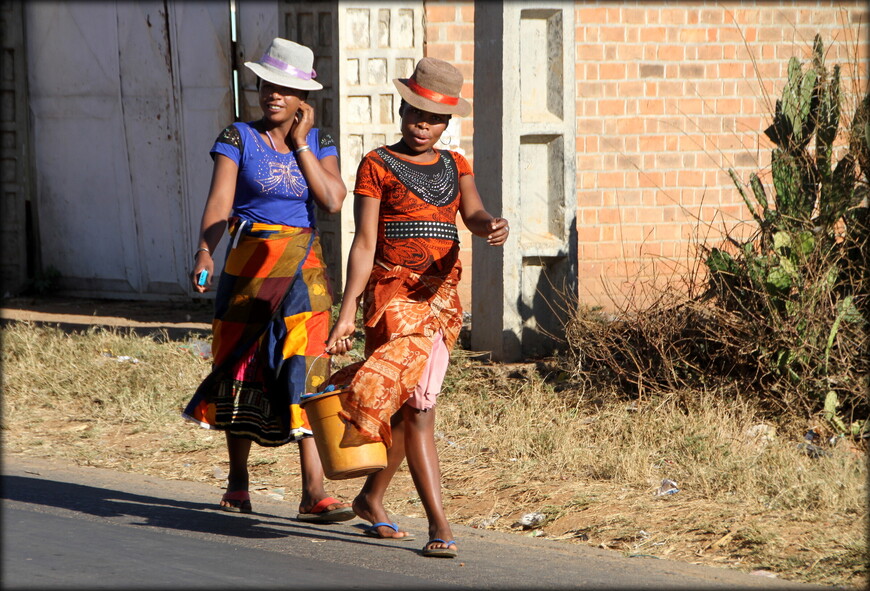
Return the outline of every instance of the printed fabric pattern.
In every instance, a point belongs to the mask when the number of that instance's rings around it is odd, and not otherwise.
[[[237,219],[230,233],[238,242],[230,247],[217,290],[213,326],[213,372],[204,380],[183,412],[183,416],[207,428],[225,430],[237,436],[248,438],[263,446],[278,446],[312,434],[300,404],[301,394],[321,389],[329,370],[329,359],[321,354],[331,326],[332,295],[326,274],[318,235],[315,229],[259,224],[241,225]]]
[[[433,160],[423,163],[412,162],[386,148],[382,147],[368,153],[363,159],[358,169],[354,194],[381,200],[377,234],[376,258],[389,266],[400,265],[422,274],[446,275],[454,267],[459,255],[459,244],[455,226],[460,200],[459,178],[473,173],[466,159],[457,152],[436,150]],[[434,222],[434,229],[417,236],[407,236],[403,230],[417,225],[409,222]]]
[[[373,441],[383,441],[388,447],[392,445],[390,419],[409,398],[420,380],[431,353],[433,336],[440,328],[443,332],[445,346],[451,351],[457,340],[462,324],[462,310],[457,287],[462,274],[459,260],[445,277],[422,275],[398,265],[388,269],[375,265],[363,297],[366,344],[365,360],[342,368],[330,377],[327,383],[349,392],[340,416],[351,426],[345,429],[342,445],[356,445]]]

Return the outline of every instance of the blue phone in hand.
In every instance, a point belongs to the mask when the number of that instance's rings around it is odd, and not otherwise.
[[[199,274],[198,276],[197,283],[199,286],[205,286],[208,275],[208,271],[204,268]]]

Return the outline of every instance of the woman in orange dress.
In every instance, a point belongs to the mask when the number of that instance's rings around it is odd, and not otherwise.
[[[453,115],[468,115],[471,106],[459,96],[464,79],[456,68],[440,59],[422,58],[410,79],[393,80],[401,96],[401,140],[368,153],[359,166],[355,189],[355,235],[349,255],[346,285],[339,315],[327,341],[327,350],[334,354],[349,351],[358,305],[362,304],[365,329],[365,361],[344,368],[329,378],[332,385],[348,385],[349,395],[342,416],[347,422],[345,442],[383,441],[388,447],[388,467],[368,476],[352,507],[358,516],[371,522],[366,532],[376,538],[408,540],[412,537],[389,520],[383,505],[385,491],[405,456],[429,522],[428,540],[422,551],[424,556],[455,557],[458,551],[442,505],[439,461],[434,438],[435,404],[463,318],[457,288],[461,275],[456,215],[460,214],[467,228],[493,246],[503,246],[509,232],[508,221],[487,213],[475,185],[472,170],[462,154],[434,148]]]

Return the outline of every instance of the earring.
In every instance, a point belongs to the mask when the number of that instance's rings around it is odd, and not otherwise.
[[[452,142],[452,136],[448,135],[448,137],[447,141],[444,140],[444,136],[443,133],[439,141],[444,145],[446,146],[451,144]]]

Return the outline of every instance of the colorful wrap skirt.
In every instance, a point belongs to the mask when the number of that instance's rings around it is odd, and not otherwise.
[[[427,366],[435,337],[440,329],[447,351],[453,350],[462,325],[462,310],[457,288],[461,275],[461,265],[458,261],[446,276],[421,275],[401,266],[388,268],[376,263],[364,293],[362,303],[365,328],[365,360],[342,368],[329,378],[328,384],[349,391],[341,415],[347,425],[343,439],[344,446],[374,441],[383,441],[388,447],[392,445],[390,422],[392,416],[412,395]]]
[[[306,416],[299,404],[301,394],[321,390],[329,371],[329,358],[325,353],[325,345],[331,325],[332,292],[326,274],[318,235],[315,229],[244,222],[231,225],[232,239],[217,289],[213,325],[213,364],[211,374],[201,383],[182,415],[206,428],[224,430],[236,436],[247,438],[263,446],[279,446],[312,434]]]

